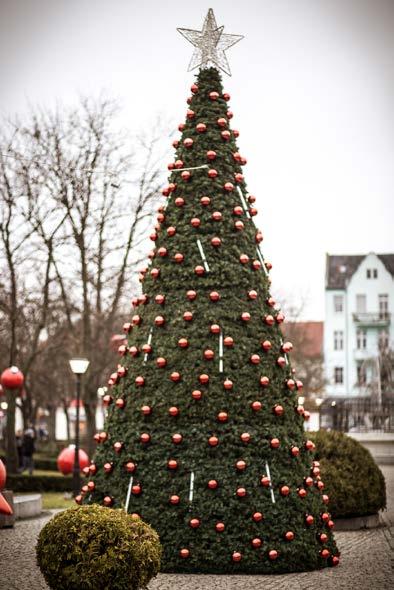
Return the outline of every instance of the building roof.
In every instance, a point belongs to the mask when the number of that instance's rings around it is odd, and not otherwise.
[[[331,255],[327,254],[326,259],[326,289],[345,289],[352,276],[356,271],[358,267],[367,255]],[[394,277],[394,254],[377,254],[376,256],[380,259],[390,274]]]
[[[323,340],[324,322],[320,321],[312,321],[298,322],[285,322],[283,326],[283,331],[287,340],[291,340],[297,348],[298,353],[302,353],[305,358],[315,358],[320,356],[323,352]]]

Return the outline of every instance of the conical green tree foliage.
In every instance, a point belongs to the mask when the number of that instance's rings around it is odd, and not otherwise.
[[[304,439],[304,410],[297,405],[299,383],[294,380],[288,356],[292,344],[283,343],[280,326],[284,315],[276,310],[269,291],[269,264],[265,263],[259,250],[262,236],[254,225],[254,198],[248,195],[240,164],[246,163],[235,146],[238,133],[230,130],[228,105],[217,69],[202,69],[192,91],[181,139],[174,144],[177,149],[167,193],[168,205],[160,209],[156,231],[151,237],[157,249],[143,279],[144,294],[127,329],[128,344],[119,348],[123,358],[117,373],[111,377],[112,391],[105,399],[109,409],[104,432],[95,438],[100,441],[85,496],[78,501],[102,503],[137,513],[158,531],[164,547],[164,571],[274,573],[319,568],[338,563],[338,553],[331,531],[332,525],[317,464],[313,462],[313,443]]]

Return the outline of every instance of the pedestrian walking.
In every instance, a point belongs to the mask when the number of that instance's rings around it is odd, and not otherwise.
[[[34,467],[33,458],[33,454],[35,451],[35,443],[34,436],[35,438],[34,430],[29,427],[25,432],[23,437],[22,450],[22,460],[23,458],[22,467],[22,472],[27,469],[30,475],[32,475]]]

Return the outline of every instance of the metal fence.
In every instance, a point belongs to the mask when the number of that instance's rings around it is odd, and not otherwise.
[[[383,400],[380,404],[369,398],[360,398],[351,400],[350,399],[342,400],[325,400],[321,407],[320,412],[321,428],[336,430],[344,432],[394,432],[394,400]]]

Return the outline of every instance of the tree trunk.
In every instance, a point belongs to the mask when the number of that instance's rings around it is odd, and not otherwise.
[[[93,457],[95,450],[95,443],[93,438],[96,431],[96,404],[92,402],[84,402],[85,407],[86,421],[86,428],[87,442],[86,440],[87,448],[87,452],[90,458]]]
[[[7,469],[8,473],[13,474],[17,473],[18,467],[18,457],[16,445],[15,430],[15,418],[16,404],[15,391],[6,389],[6,397],[8,406],[7,409],[6,441],[7,465]]]
[[[47,408],[49,412],[48,420],[47,424],[48,428],[48,438],[50,442],[56,442],[56,420],[57,406],[55,405],[49,405]]]

